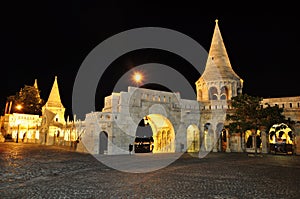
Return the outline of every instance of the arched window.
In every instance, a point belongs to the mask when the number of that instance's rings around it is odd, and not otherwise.
[[[221,95],[220,99],[223,100],[227,100],[228,96],[228,88],[225,86],[224,85],[221,89]]]
[[[209,100],[217,100],[218,99],[218,95],[217,88],[215,87],[211,87],[209,90]]]

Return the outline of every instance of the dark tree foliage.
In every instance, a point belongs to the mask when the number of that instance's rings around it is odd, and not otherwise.
[[[232,113],[226,115],[226,120],[229,121],[229,125],[227,126],[231,132],[243,132],[253,129],[257,130],[259,127],[264,126],[268,129],[274,124],[284,122],[285,118],[283,114],[283,109],[276,106],[271,107],[270,105],[263,107],[261,103],[264,98],[252,96],[245,94],[241,94],[231,98],[231,105],[234,110]]]
[[[261,125],[265,126],[268,129],[270,129],[272,125],[279,123],[286,123],[285,117],[283,114],[283,108],[279,108],[279,106],[278,105],[274,106],[271,107],[268,103],[267,105],[268,106],[261,110],[260,121],[261,119]]]
[[[13,96],[9,96],[7,99],[7,101],[13,101],[14,107],[18,106],[16,105],[21,105],[22,107],[22,109],[21,110],[17,110],[15,107],[13,110],[13,112],[18,112],[28,114],[34,114],[41,115],[42,107],[44,104],[44,100],[40,98],[39,92],[41,92],[38,89],[33,86],[31,86],[25,85],[24,88],[23,88]]]

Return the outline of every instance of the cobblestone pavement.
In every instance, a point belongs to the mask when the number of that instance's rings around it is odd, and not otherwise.
[[[205,157],[201,159],[185,154],[168,166],[159,170],[145,173],[133,173],[118,171],[107,166],[98,161],[91,154],[78,153],[65,148],[54,146],[46,146],[35,144],[11,143],[0,143],[0,198],[75,198],[244,198],[300,198],[300,155],[273,155],[269,154],[253,157],[245,153],[210,153]]]

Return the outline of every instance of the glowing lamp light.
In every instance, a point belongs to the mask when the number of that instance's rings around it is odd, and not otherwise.
[[[18,110],[21,110],[23,108],[22,105],[21,106],[20,104],[16,106],[17,111]]]
[[[136,73],[135,72],[134,77],[135,82],[141,82],[142,80],[142,75],[140,73]]]
[[[137,86],[142,82],[143,78],[143,77],[142,73],[138,72],[135,72],[132,77],[132,79],[136,84]]]

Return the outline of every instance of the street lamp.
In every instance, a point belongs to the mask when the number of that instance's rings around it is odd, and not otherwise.
[[[138,87],[139,85],[142,81],[143,80],[143,76],[142,73],[138,72],[135,72],[132,77],[133,81],[135,82]]]
[[[16,109],[20,111],[23,107],[21,106],[23,105],[18,104],[16,107]]]

